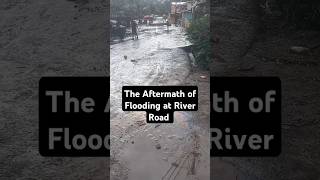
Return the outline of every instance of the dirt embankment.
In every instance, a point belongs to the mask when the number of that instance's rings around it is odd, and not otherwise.
[[[88,1],[44,0],[40,1],[34,0],[2,0],[0,6],[0,59],[1,63],[0,68],[0,142],[0,179],[106,179],[109,175],[107,158],[49,158],[41,157],[38,151],[38,83],[41,76],[73,76],[107,75],[108,70],[107,35],[107,18],[108,1],[92,0]]]
[[[283,135],[282,152],[279,157],[271,158],[224,158],[211,160],[211,166],[213,174],[210,178],[219,179],[284,179],[292,180],[307,179],[316,180],[320,178],[320,172],[319,168],[320,156],[317,152],[320,145],[319,141],[320,135],[319,131],[320,123],[319,118],[320,95],[319,91],[320,85],[320,69],[319,64],[320,56],[319,41],[320,33],[315,31],[307,30],[296,30],[292,29],[284,23],[275,19],[267,16],[257,22],[254,18],[259,18],[259,14],[254,8],[250,10],[246,8],[242,9],[240,5],[232,11],[232,3],[223,3],[219,2],[213,9],[213,32],[216,37],[214,44],[215,58],[211,68],[212,75],[241,76],[279,76],[282,82],[282,133]],[[289,49],[293,46],[301,46],[311,48],[303,53],[295,53]],[[253,8],[257,5],[249,1],[241,1]],[[257,31],[260,27],[264,31]],[[234,17],[236,11],[239,15]]]
[[[232,0],[232,1],[215,0],[211,4],[211,30],[213,37],[213,47],[214,57],[213,61],[210,66],[210,69],[213,75],[231,75],[230,71],[237,69],[243,62],[243,58],[251,47],[256,37],[259,25],[259,15],[258,2],[249,0],[241,1]]]

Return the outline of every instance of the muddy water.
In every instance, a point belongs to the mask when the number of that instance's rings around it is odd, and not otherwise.
[[[171,27],[168,32],[165,27],[141,27],[140,40],[129,40],[111,46],[111,147],[111,179],[147,180],[174,179],[209,179],[209,146],[208,131],[198,128],[197,118],[193,112],[175,112],[175,122],[172,124],[146,124],[145,121],[146,116],[144,112],[123,112],[121,106],[121,88],[125,85],[177,85],[182,84],[189,74],[190,70],[190,63],[187,53],[180,48],[191,45],[185,38],[185,32],[179,28]]]

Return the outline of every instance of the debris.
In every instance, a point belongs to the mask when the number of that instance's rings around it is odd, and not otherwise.
[[[158,128],[161,124],[158,124],[154,126],[156,127],[154,128]]]
[[[156,149],[159,149],[157,150],[161,149],[161,145],[159,143],[155,145]]]
[[[178,167],[179,165],[179,164],[175,162],[174,161],[171,165],[175,167]]]
[[[203,75],[199,77],[202,79],[206,79],[208,77]]]
[[[146,122],[144,121],[136,121],[135,124],[139,125],[137,126],[142,126],[146,125]]]

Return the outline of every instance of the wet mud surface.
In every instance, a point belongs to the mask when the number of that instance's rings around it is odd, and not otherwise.
[[[87,3],[76,3],[72,1],[61,0],[55,1],[45,0],[41,1],[29,0],[3,0],[0,6],[0,78],[0,179],[28,179],[32,180],[43,179],[93,179],[100,180],[109,178],[109,158],[93,158],[44,157],[39,154],[38,137],[38,83],[41,77],[46,76],[107,76],[108,66],[108,54],[106,50],[107,42],[106,30],[107,24],[106,19],[107,3],[99,0],[93,0]]]
[[[172,124],[146,124],[145,112],[123,112],[121,108],[121,88],[125,85],[184,85],[192,70],[188,54],[182,48],[191,45],[185,38],[185,33],[182,29],[172,26],[168,32],[166,26],[152,27],[141,27],[143,30],[139,37],[139,40],[128,40],[111,46],[111,144],[111,179],[119,179],[139,180],[143,179],[154,180],[165,179],[163,180],[184,179],[209,179],[210,160],[209,159],[209,131],[208,126],[202,125],[200,119],[205,119],[205,117],[200,117],[194,112],[175,112],[174,117],[176,121]],[[188,85],[197,85],[195,80]]]

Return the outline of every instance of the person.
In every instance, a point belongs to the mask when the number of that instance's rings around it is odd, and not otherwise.
[[[169,30],[170,23],[169,20],[166,20],[167,30],[168,32]]]
[[[137,23],[133,20],[131,22],[132,34],[132,38],[134,41],[135,37],[138,39],[138,35],[137,31],[138,31]]]

